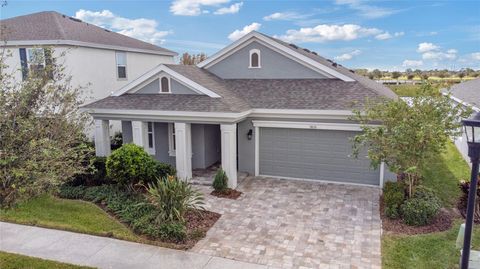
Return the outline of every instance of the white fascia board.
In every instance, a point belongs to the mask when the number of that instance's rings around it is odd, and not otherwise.
[[[213,98],[220,98],[221,96],[210,90],[197,83],[182,75],[162,64],[160,64],[136,79],[131,82],[112,94],[112,96],[119,96],[130,91],[136,87],[143,84],[152,77],[159,73],[163,71],[186,86],[191,88],[198,93],[206,95]]]
[[[304,129],[323,130],[331,130],[354,131],[361,131],[361,124],[334,123],[330,123],[308,122],[301,122],[279,121],[261,121],[253,120],[252,122],[254,127],[259,127],[282,128]]]
[[[322,64],[299,53],[294,50],[283,45],[279,43],[256,32],[253,31],[218,52],[209,58],[202,62],[196,65],[201,68],[208,67],[212,65],[225,54],[234,52],[241,48],[241,44],[245,42],[250,38],[254,37],[263,42],[273,47],[287,55],[290,55],[300,60],[305,63],[318,69],[332,76],[347,82],[351,82],[355,81],[355,80],[329,67]]]
[[[175,52],[164,52],[152,50],[134,48],[119,46],[110,45],[95,43],[79,41],[71,40],[17,40],[13,41],[8,41],[4,42],[1,46],[51,46],[60,45],[75,46],[96,48],[103,49],[116,50],[134,52],[150,54],[170,56],[176,56],[179,54]]]
[[[464,105],[464,106],[472,108],[475,112],[480,112],[480,108],[479,108],[464,101],[460,99],[455,97],[448,92],[442,92],[442,94],[447,96],[451,99],[457,103]]]

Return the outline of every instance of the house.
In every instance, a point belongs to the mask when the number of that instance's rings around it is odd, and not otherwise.
[[[467,81],[454,85],[448,89],[441,89],[442,94],[448,94],[454,102],[470,108],[475,112],[480,112],[480,78]],[[453,138],[454,142],[457,148],[462,155],[465,160],[470,164],[470,159],[468,156],[468,149],[467,140],[465,135],[463,132],[460,136]]]
[[[377,170],[372,170],[365,150],[357,159],[351,157],[352,148],[350,139],[361,130],[359,124],[349,119],[352,114],[352,109],[361,108],[367,99],[386,98],[398,98],[390,89],[320,56],[313,52],[254,31],[246,35],[218,52],[196,66],[160,64],[107,97],[82,107],[95,118],[95,142],[97,156],[110,155],[108,125],[110,120],[121,120],[124,141],[134,143],[143,147],[158,160],[175,165],[180,178],[188,179],[192,177],[192,169],[205,168],[220,161],[229,179],[229,187],[237,187],[237,172],[245,172],[257,176],[272,176],[291,179],[314,180],[373,186],[382,186],[387,171],[383,166]]]
[[[30,62],[35,53],[44,53],[44,47],[53,47],[54,55],[64,65],[66,74],[71,76],[72,86],[88,86],[83,97],[89,102],[109,96],[112,90],[120,88],[159,64],[169,64],[174,63],[175,52],[111,31],[53,11],[47,11],[0,20],[0,46],[4,49],[11,52],[12,57],[8,57],[6,63],[10,67],[6,72],[13,72],[16,81],[21,81],[26,77],[33,67]],[[45,55],[45,61],[48,61],[48,55]]]

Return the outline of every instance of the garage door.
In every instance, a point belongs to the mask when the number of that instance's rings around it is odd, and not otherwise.
[[[360,153],[358,159],[351,157],[352,151],[352,147],[349,139],[357,133],[350,131],[324,130],[273,128],[263,127],[259,129],[259,173],[262,175],[332,181],[364,184],[373,185],[379,185],[379,171],[370,168],[370,162],[366,157],[366,151]]]

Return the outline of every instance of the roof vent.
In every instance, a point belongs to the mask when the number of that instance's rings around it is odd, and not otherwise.
[[[112,32],[110,30],[106,29],[104,29],[104,31],[108,32]]]
[[[337,67],[337,63],[333,62],[332,65],[333,67]]]
[[[333,63],[333,61],[329,59],[327,59],[328,62]]]
[[[297,48],[299,47],[294,44],[289,44],[289,46],[294,47],[292,48],[299,49]]]
[[[310,50],[309,50],[305,48],[303,50],[310,53]]]
[[[351,69],[348,70],[352,73],[355,73],[355,71]]]
[[[311,52],[312,54],[317,55],[318,55],[316,52],[312,51]]]
[[[77,22],[83,22],[81,20],[76,18],[70,17],[68,18],[71,20]]]

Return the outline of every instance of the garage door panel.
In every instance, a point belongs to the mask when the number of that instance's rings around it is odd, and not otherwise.
[[[259,170],[260,174],[266,175],[314,179],[356,183],[378,185],[379,181],[379,171],[375,171],[370,168],[370,162],[366,157],[366,151],[359,154],[359,159],[353,159],[350,138],[354,136],[356,132],[344,131],[318,130],[302,129],[273,128],[260,128],[259,147]]]

